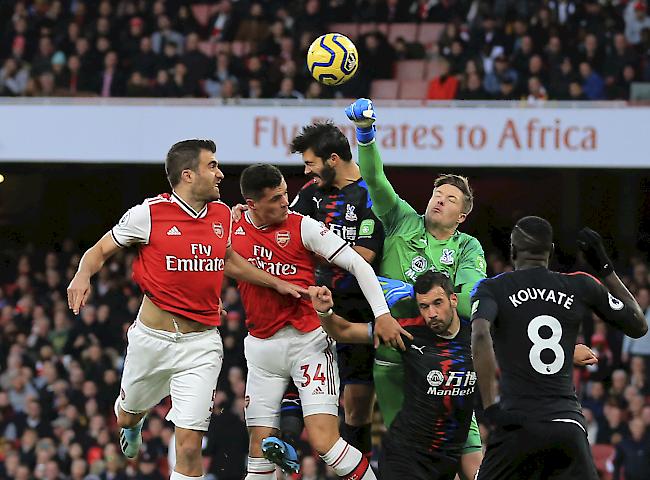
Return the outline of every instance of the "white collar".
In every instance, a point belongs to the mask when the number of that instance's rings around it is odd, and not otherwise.
[[[258,230],[262,230],[266,229],[270,225],[264,224],[266,225],[257,226],[253,220],[250,216],[249,212],[248,210],[244,212],[244,214],[245,220],[255,228]]]
[[[197,219],[198,218],[204,218],[207,213],[207,204],[198,212],[184,200],[174,191],[173,191],[170,198],[172,202],[178,204],[181,208],[183,210],[189,215],[193,218]]]

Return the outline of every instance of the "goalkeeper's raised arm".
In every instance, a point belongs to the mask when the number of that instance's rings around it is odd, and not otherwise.
[[[346,115],[355,124],[358,143],[358,154],[360,171],[363,178],[367,183],[370,196],[373,203],[372,210],[381,220],[385,227],[389,228],[396,221],[394,209],[401,201],[385,175],[379,150],[375,143],[376,128],[374,124],[377,119],[372,100],[361,98],[346,108]],[[412,210],[408,205],[403,202],[408,209]]]

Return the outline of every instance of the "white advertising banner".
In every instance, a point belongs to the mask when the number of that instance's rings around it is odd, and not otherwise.
[[[245,164],[265,162],[281,165],[300,165],[300,158],[289,153],[288,145],[301,126],[310,122],[330,119],[340,126],[354,145],[354,129],[345,117],[342,106],[323,105],[307,106],[261,105],[171,104],[148,102],[137,104],[55,102],[51,104],[0,104],[0,161],[153,163],[163,161],[166,151],[176,141],[188,138],[213,138],[218,144],[218,159],[225,164]],[[476,107],[389,106],[377,101],[378,129],[377,139],[385,165],[480,167],[569,167],[650,168],[650,108],[638,107],[543,108],[494,106]]]

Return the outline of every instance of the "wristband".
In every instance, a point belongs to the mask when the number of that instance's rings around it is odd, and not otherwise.
[[[368,325],[368,335],[370,340],[373,341],[374,339],[374,324],[371,322],[370,322],[366,325]]]
[[[356,127],[356,133],[357,139],[359,143],[366,144],[370,143],[374,140],[376,131],[375,125],[372,125],[368,127]]]
[[[326,318],[332,316],[333,314],[334,313],[332,308],[331,307],[325,312],[321,312],[317,310],[315,310],[317,314],[320,318]]]

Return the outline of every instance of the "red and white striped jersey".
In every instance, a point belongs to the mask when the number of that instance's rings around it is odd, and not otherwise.
[[[226,248],[230,246],[232,221],[229,207],[220,201],[209,202],[201,211],[197,212],[175,193],[159,195],[131,208],[110,231],[113,239],[118,246],[139,245],[138,255],[133,265],[133,279],[152,302],[164,311],[178,314],[201,323],[215,326],[220,324],[220,296],[224,274]]]
[[[294,212],[289,212],[288,218],[280,224],[265,226],[255,226],[247,211],[239,221],[233,224],[232,246],[235,251],[255,266],[279,278],[305,288],[315,284],[314,263],[314,252],[331,262],[345,248],[351,248],[346,242],[319,222]],[[299,331],[308,332],[320,327],[320,322],[309,299],[299,299],[286,295],[282,295],[271,289],[250,284],[246,282],[239,282],[239,289],[247,317],[247,326],[251,335],[260,338],[268,338],[287,325],[291,325]]]

